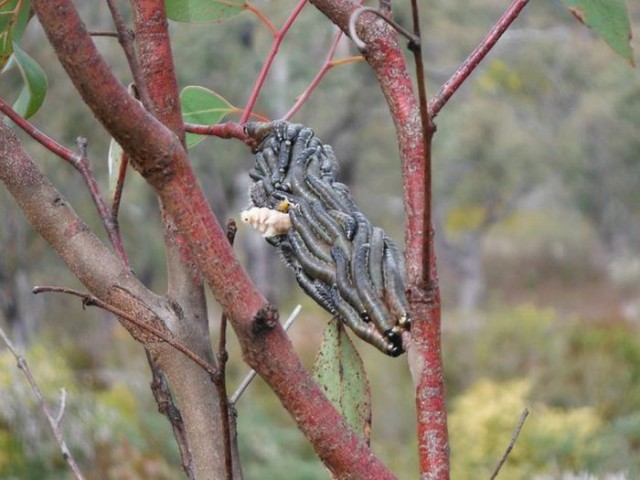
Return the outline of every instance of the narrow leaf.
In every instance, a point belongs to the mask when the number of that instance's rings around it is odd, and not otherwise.
[[[245,2],[240,0],[165,0],[166,11],[169,19],[179,22],[194,23],[218,23],[226,20],[243,12]]]
[[[322,344],[314,365],[314,375],[318,383],[323,389],[338,411],[342,413],[348,423],[368,442],[370,437],[371,423],[371,401],[369,384],[361,358],[340,322],[334,317],[325,330]]]
[[[23,78],[25,85],[20,95],[13,108],[24,118],[28,118],[34,115],[42,105],[47,91],[47,81],[45,73],[39,65],[14,42],[13,44],[14,58],[17,65]]]
[[[201,125],[213,125],[220,122],[227,114],[237,110],[228,101],[216,93],[203,87],[195,86],[188,86],[183,89],[180,96],[183,118],[185,122]],[[203,135],[188,134],[186,135],[187,146],[191,148],[204,139]]]
[[[633,52],[630,42],[632,36],[629,18],[625,0],[563,0],[573,15],[581,22],[590,27],[618,54],[635,66]]]
[[[110,142],[108,153],[108,164],[109,186],[109,190],[112,199],[116,188],[119,175],[122,156],[123,151],[120,145],[112,138]]]

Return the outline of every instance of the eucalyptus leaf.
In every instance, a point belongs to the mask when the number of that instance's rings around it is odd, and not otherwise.
[[[368,442],[370,438],[371,422],[371,398],[369,382],[361,359],[343,326],[335,317],[328,325],[324,332],[322,344],[314,365],[314,375],[318,383],[323,389],[338,411],[342,413],[348,423]]]
[[[630,22],[625,0],[563,0],[573,15],[582,23],[590,27],[618,54],[631,63],[631,65],[635,65],[633,51],[630,42],[632,36]]]
[[[166,11],[169,19],[179,22],[194,23],[220,23],[241,13],[245,10],[244,1],[236,0],[165,0]]]
[[[0,7],[0,70],[5,71],[4,67],[7,63],[13,52],[13,43],[19,41],[31,16],[30,5],[28,0],[9,0],[5,3],[2,3]]]
[[[14,42],[13,45],[14,59],[19,69],[25,84],[18,98],[13,107],[19,114],[25,118],[29,118],[35,114],[43,104],[47,90],[47,81],[46,74],[40,66]]]
[[[185,122],[201,125],[213,125],[220,122],[227,114],[236,110],[234,106],[221,96],[211,90],[198,86],[188,86],[183,89],[180,96],[183,118]],[[187,146],[191,148],[204,139],[205,136],[187,133],[186,138]]]

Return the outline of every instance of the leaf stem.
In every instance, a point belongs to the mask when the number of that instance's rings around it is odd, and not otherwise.
[[[278,34],[278,31],[270,21],[261,10],[250,3],[246,1],[242,7],[256,15],[261,22],[267,26],[267,27],[275,38]]]

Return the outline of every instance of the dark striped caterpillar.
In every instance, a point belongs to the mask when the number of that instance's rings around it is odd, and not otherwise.
[[[253,208],[243,212],[243,220],[261,229],[269,243],[279,248],[303,290],[325,309],[339,318],[360,337],[388,355],[397,356],[404,352],[401,334],[410,327],[404,284],[404,265],[396,244],[379,228],[372,225],[356,206],[346,186],[337,181],[338,164],[330,145],[323,145],[310,128],[281,121],[269,123],[249,123],[246,127],[247,134],[256,140],[255,165],[249,174],[253,182],[250,193]],[[271,229],[266,236],[266,218],[271,217],[280,219],[283,213],[288,214],[291,227],[283,230]]]

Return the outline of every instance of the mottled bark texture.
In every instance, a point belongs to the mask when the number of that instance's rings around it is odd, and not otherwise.
[[[443,480],[449,478],[449,450],[440,336],[440,299],[433,243],[432,226],[424,224],[425,209],[431,208],[425,180],[428,173],[426,159],[430,154],[431,138],[424,138],[418,101],[414,92],[404,56],[393,30],[385,21],[367,12],[361,15],[357,25],[357,33],[368,47],[361,53],[376,74],[394,122],[401,156],[406,220],[405,235],[405,252],[409,306],[412,324],[408,357],[416,389],[417,424],[421,473],[421,478]],[[354,0],[309,0],[348,35],[349,17],[361,5]],[[427,264],[430,272],[424,271]],[[429,127],[427,134],[433,133]]]
[[[31,3],[60,61],[83,99],[106,129],[130,156],[132,164],[156,191],[165,211],[185,240],[194,263],[226,313],[239,338],[245,359],[269,384],[312,444],[322,460],[336,478],[394,478],[338,413],[304,367],[285,334],[263,296],[255,287],[236,258],[219,223],[215,219],[194,175],[180,137],[147,112],[138,102],[130,97],[99,54],[70,0],[36,0]],[[192,374],[177,367],[177,374]],[[173,316],[172,321],[175,330],[175,322],[184,323]],[[103,261],[92,256],[92,261],[99,264]],[[87,269],[94,270],[93,265],[82,265]]]

